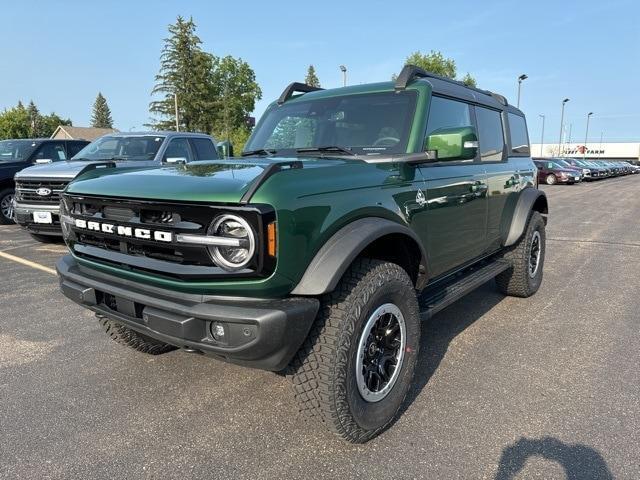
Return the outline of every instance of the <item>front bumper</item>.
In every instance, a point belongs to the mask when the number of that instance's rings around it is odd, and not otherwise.
[[[62,236],[62,233],[59,218],[59,204],[24,204],[16,201],[14,209],[14,218],[17,223],[30,232],[43,235]],[[47,224],[35,223],[33,220],[33,212],[50,212],[52,217],[52,224]]]
[[[82,266],[70,255],[65,255],[56,264],[62,292],[70,299],[102,316],[121,323],[139,332],[169,344],[238,364],[274,371],[282,370],[290,361],[306,337],[319,309],[319,302],[316,298],[296,297],[275,300],[216,296],[182,293],[129,281]],[[213,331],[219,331],[221,325],[225,335],[214,338]]]

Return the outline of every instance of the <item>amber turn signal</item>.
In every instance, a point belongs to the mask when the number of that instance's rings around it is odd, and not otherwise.
[[[272,257],[276,257],[276,224],[277,223],[273,222],[267,225],[267,237],[268,255]]]

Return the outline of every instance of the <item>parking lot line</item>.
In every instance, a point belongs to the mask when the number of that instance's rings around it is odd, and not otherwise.
[[[53,269],[29,260],[19,257],[0,251],[0,258],[4,258],[30,267],[36,269],[49,273],[56,276],[56,271]]]

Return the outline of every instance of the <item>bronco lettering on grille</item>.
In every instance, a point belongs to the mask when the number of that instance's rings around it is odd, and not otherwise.
[[[173,233],[165,231],[152,230],[144,228],[134,228],[127,226],[117,225],[109,223],[104,223],[93,221],[88,221],[81,219],[75,219],[74,222],[76,228],[90,231],[100,232],[122,236],[147,240],[153,240],[161,242],[173,242]]]

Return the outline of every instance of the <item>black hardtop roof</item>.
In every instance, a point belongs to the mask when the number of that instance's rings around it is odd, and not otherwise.
[[[427,82],[431,85],[434,92],[443,95],[450,96],[496,108],[520,115],[524,116],[523,112],[517,108],[509,104],[505,97],[499,94],[486,90],[466,85],[462,82],[432,73],[414,65],[409,64],[404,66],[400,74],[395,81],[395,90],[402,90],[406,88],[408,84],[415,80]]]

